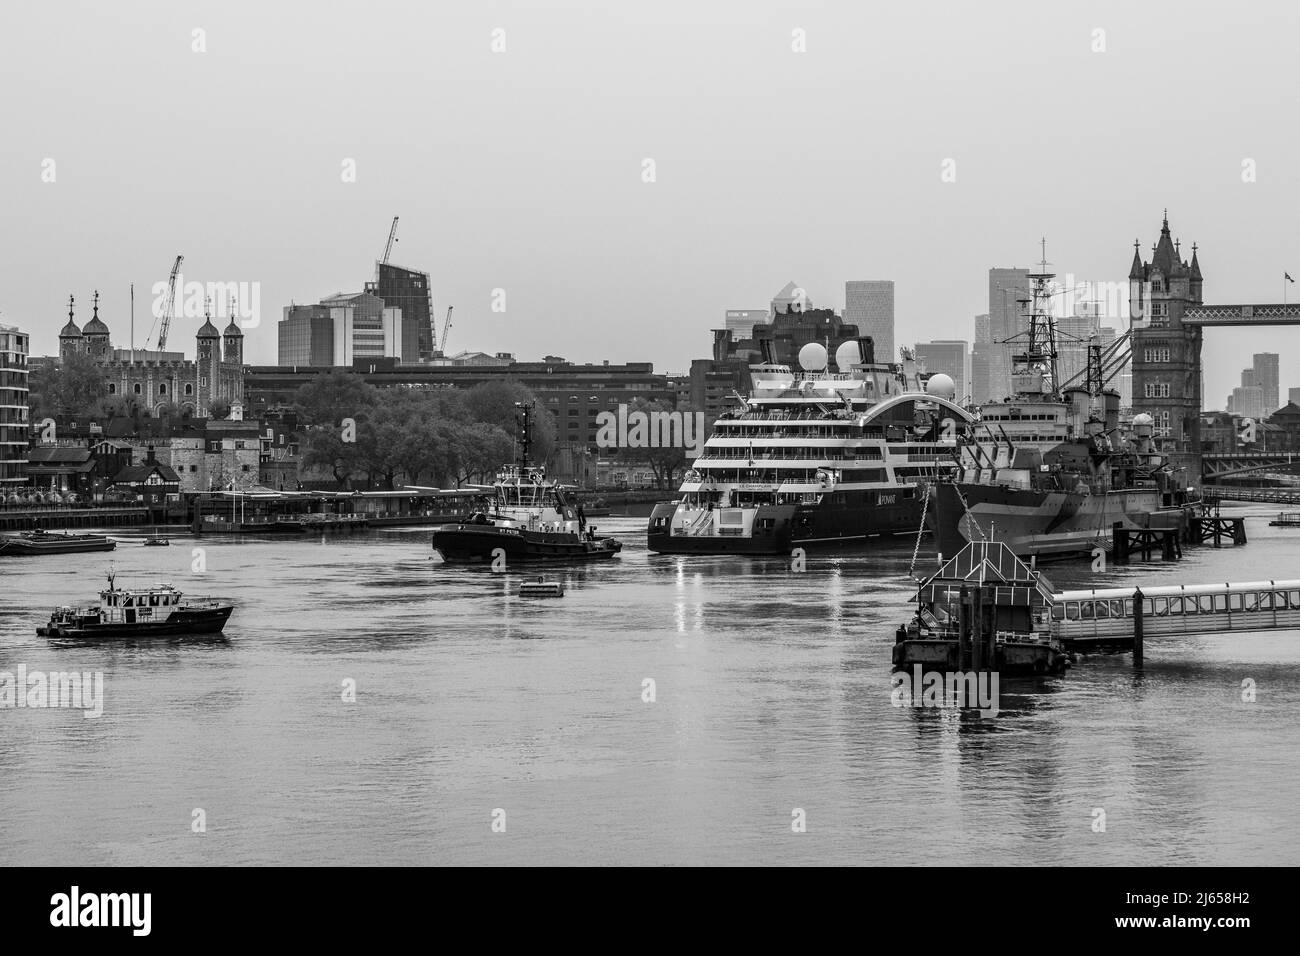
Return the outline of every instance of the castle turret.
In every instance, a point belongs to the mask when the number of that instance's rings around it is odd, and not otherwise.
[[[106,324],[98,316],[98,308],[99,292],[95,290],[93,298],[93,317],[85,326],[82,331],[86,341],[86,351],[99,362],[108,361],[111,352],[110,331]]]
[[[69,302],[68,322],[61,330],[59,334],[59,353],[61,361],[67,361],[71,355],[84,351],[85,345],[84,335],[74,320],[74,297],[70,295]]]
[[[223,332],[224,358],[224,363],[243,366],[243,334],[233,316]]]
[[[221,334],[213,324],[207,308],[205,306],[205,322],[196,333],[197,372],[198,376],[197,391],[198,404],[197,413],[202,417],[207,417],[212,402],[218,395],[221,362],[220,347]]]

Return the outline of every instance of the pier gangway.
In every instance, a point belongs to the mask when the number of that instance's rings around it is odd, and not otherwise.
[[[1300,629],[1300,580],[1269,580],[1240,583],[1196,584],[1134,588],[1071,590],[1053,594],[1052,634],[1068,646],[1123,645],[1136,640],[1186,635]]]

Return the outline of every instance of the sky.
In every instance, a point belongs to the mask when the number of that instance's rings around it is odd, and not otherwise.
[[[0,34],[0,322],[32,332],[32,354],[53,354],[72,293],[83,324],[95,289],[117,346],[128,344],[130,283],[136,284],[137,346],[148,332],[152,288],[184,253],[186,281],[258,283],[260,322],[247,330],[246,361],[273,365],[282,306],[363,287],[383,251],[393,215],[401,218],[393,262],[430,272],[436,314],[456,307],[448,347],[596,362],[652,361],[659,372],[681,372],[709,350],[726,309],[761,308],[790,279],[818,305],[843,309],[846,279],[892,279],[896,284],[896,342],[971,337],[972,316],[988,310],[988,269],[1035,263],[1043,236],[1053,269],[1085,281],[1126,282],[1135,238],[1148,259],[1165,207],[1186,259],[1197,242],[1207,303],[1280,302],[1285,270],[1300,278],[1300,237],[1290,218],[1300,196],[1300,151],[1293,62],[1300,8],[1280,3],[933,3],[657,1],[653,3],[222,2],[8,4]],[[1281,352],[1281,389],[1300,385],[1300,329],[1206,331],[1206,406],[1219,407],[1255,351]],[[201,316],[178,318],[168,346],[191,350]]]

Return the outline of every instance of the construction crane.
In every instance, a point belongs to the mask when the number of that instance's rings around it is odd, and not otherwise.
[[[167,285],[167,291],[160,318],[161,322],[158,341],[158,350],[162,352],[165,348],[175,301],[177,280],[183,260],[183,255],[178,255],[171,270]]]
[[[441,343],[441,347],[435,341],[435,350],[439,349],[445,356],[448,332],[452,324],[451,321],[452,312],[455,306],[449,306],[446,315],[443,326],[441,335],[438,337]]]
[[[385,250],[382,259],[382,264],[388,264],[393,247],[397,240],[396,236],[399,218],[395,216],[393,219]]]

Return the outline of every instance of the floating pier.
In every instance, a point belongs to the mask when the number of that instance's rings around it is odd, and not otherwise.
[[[891,659],[896,669],[920,666],[927,670],[1040,674],[1060,674],[1070,662],[1064,647],[1051,633],[1050,613],[1054,596],[1046,579],[1019,560],[1007,545],[1000,542],[971,542],[918,588],[916,619],[898,629]]]
[[[1300,527],[1300,512],[1280,512],[1275,519],[1269,522],[1270,526],[1291,527]]]

